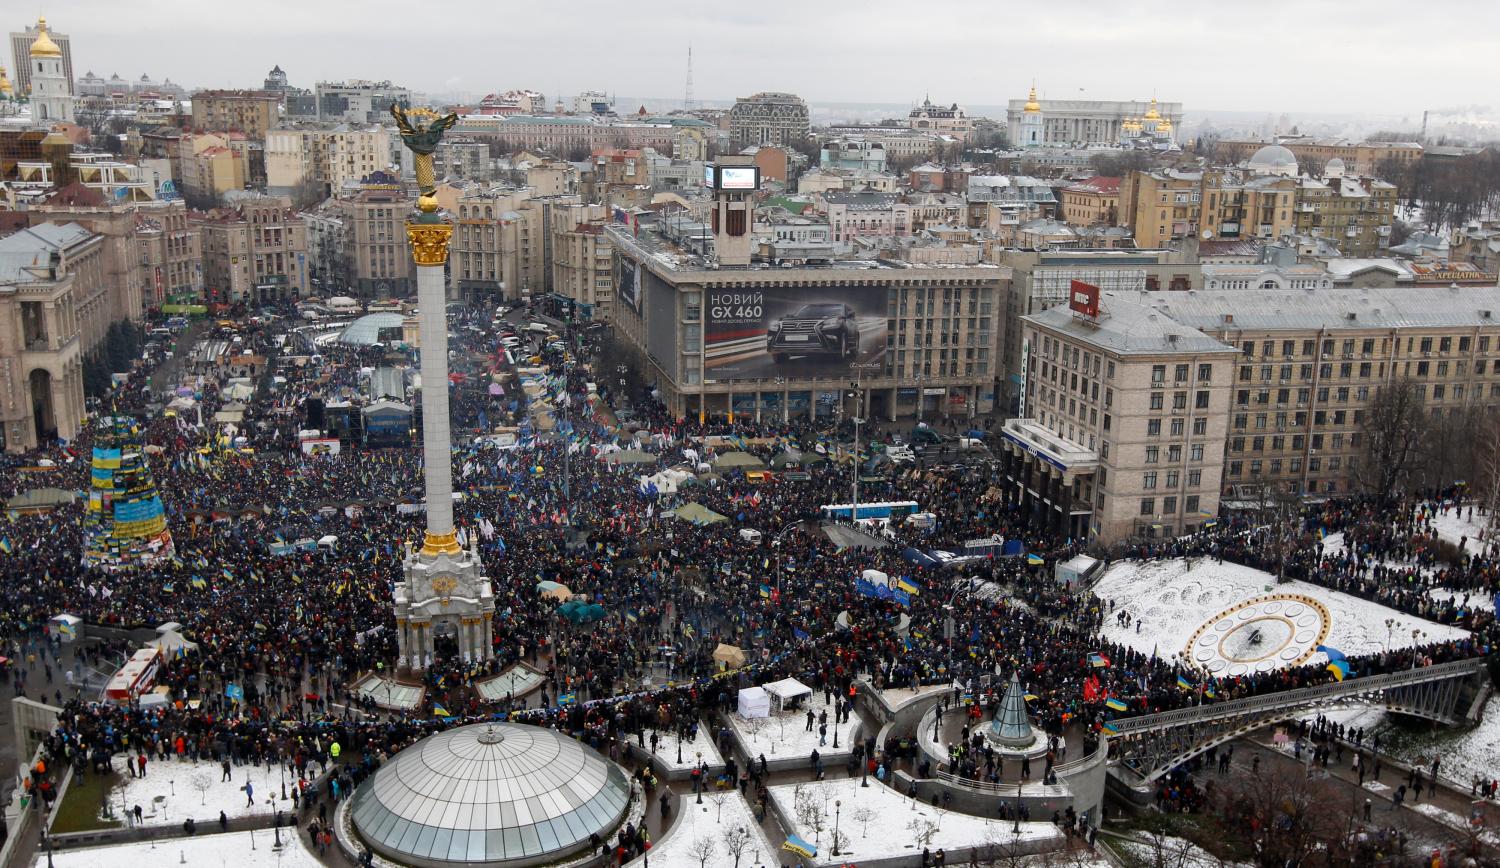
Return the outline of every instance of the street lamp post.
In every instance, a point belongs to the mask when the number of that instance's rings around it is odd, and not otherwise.
[[[782,585],[781,581],[782,571],[782,558],[779,553],[779,547],[783,536],[787,533],[799,527],[800,523],[795,520],[785,526],[774,534],[771,546],[776,552],[776,589],[779,597]]]
[[[700,773],[698,776],[699,784],[697,788],[697,793],[696,804],[702,804],[702,790],[704,785],[703,776],[701,772],[702,768],[702,751],[696,752],[697,762]]]
[[[854,384],[855,413],[852,419],[854,426],[853,452],[851,465],[852,469],[852,497],[851,520],[858,527],[859,485],[859,439],[860,427],[864,420],[862,416],[864,400],[862,388],[862,377],[864,369],[873,369],[878,366],[873,363],[860,363],[849,366],[856,371],[856,380]]]
[[[839,856],[839,824],[841,812],[841,800],[835,800],[836,811],[832,855]]]

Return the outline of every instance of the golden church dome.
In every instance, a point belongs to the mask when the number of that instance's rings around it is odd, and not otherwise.
[[[38,25],[39,35],[30,47],[30,56],[35,57],[62,57],[62,51],[52,40],[47,33],[46,18],[38,18]]]
[[[1033,85],[1030,89],[1028,99],[1024,106],[1024,111],[1028,113],[1040,112],[1040,106],[1037,97],[1036,89]]]

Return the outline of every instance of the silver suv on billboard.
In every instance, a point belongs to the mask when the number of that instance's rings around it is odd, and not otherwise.
[[[771,321],[767,327],[767,351],[776,363],[784,362],[791,356],[835,356],[842,359],[852,358],[859,352],[860,336],[857,315],[849,305],[835,302],[806,303],[796,310]]]

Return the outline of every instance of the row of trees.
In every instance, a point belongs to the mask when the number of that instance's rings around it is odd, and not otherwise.
[[[1422,206],[1422,224],[1431,229],[1456,226],[1468,221],[1500,214],[1500,152],[1490,148],[1474,154],[1451,158],[1435,159],[1430,156],[1408,163],[1387,158],[1376,166],[1376,175],[1397,185],[1401,201],[1409,207]]]
[[[130,321],[116,321],[109,326],[102,344],[85,356],[82,373],[86,397],[100,398],[111,390],[111,373],[129,371],[133,361],[141,356],[146,340],[145,330],[139,325]]]
[[[1363,452],[1356,466],[1355,479],[1365,492],[1394,501],[1415,492],[1445,489],[1462,480],[1491,508],[1500,502],[1500,430],[1476,388],[1467,402],[1444,406],[1427,403],[1424,385],[1405,377],[1383,386],[1368,406],[1360,429]]]

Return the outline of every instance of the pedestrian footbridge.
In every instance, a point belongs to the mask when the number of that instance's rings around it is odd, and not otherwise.
[[[1133,788],[1147,785],[1185,761],[1210,748],[1278,722],[1333,705],[1354,703],[1371,705],[1449,725],[1477,718],[1491,687],[1484,658],[1475,658],[1308,687],[1113,721],[1115,733],[1109,737],[1110,772],[1117,782]]]

